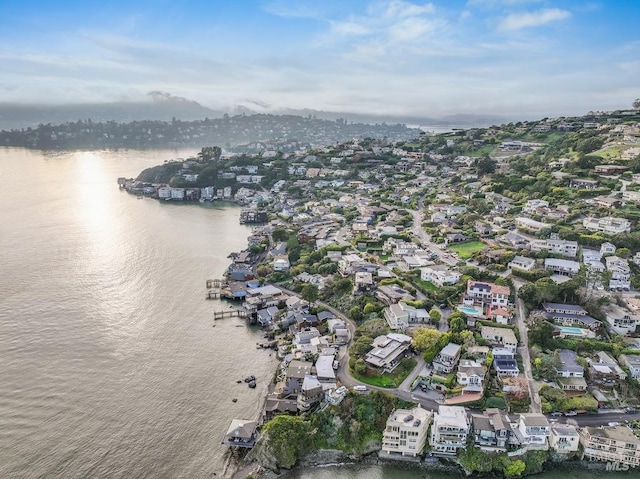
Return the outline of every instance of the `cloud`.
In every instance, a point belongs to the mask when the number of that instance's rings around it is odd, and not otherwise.
[[[550,9],[543,9],[534,12],[514,13],[508,15],[500,22],[499,27],[500,30],[514,31],[529,27],[541,26],[552,22],[565,19],[571,16],[570,12],[555,8]]]
[[[391,0],[386,6],[384,16],[390,18],[403,18],[435,13],[435,6],[431,3],[419,5],[399,0]]]

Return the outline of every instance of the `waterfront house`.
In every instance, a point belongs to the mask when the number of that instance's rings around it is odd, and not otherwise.
[[[556,453],[567,454],[577,452],[580,444],[580,437],[578,432],[576,426],[567,424],[555,423],[551,423],[550,426],[549,445]]]
[[[298,410],[301,412],[306,412],[321,401],[324,397],[324,390],[321,383],[316,376],[310,375],[307,374],[304,378],[297,399]]]
[[[464,407],[454,406],[439,405],[438,412],[434,414],[433,424],[429,441],[432,451],[434,455],[449,456],[455,456],[457,451],[466,447],[467,437],[470,430],[470,423]]]
[[[366,354],[365,361],[368,365],[386,372],[392,372],[404,356],[406,352],[411,344],[411,337],[402,334],[390,333],[376,337],[373,342],[373,349]]]
[[[453,343],[449,343],[444,347],[442,349],[433,360],[433,368],[435,372],[440,372],[448,374],[452,372],[456,365],[460,357],[461,351],[461,346]]]
[[[584,450],[584,458],[591,460],[610,462],[637,468],[640,464],[640,438],[636,437],[628,427],[620,425],[618,426],[584,427],[579,430],[580,442]]]
[[[518,429],[522,438],[522,444],[531,449],[548,449],[547,439],[550,434],[550,429],[548,420],[542,413],[523,413],[519,415]]]
[[[433,415],[433,413],[424,409],[419,405],[411,409],[398,409],[391,413],[387,420],[385,429],[383,432],[382,449],[382,453],[389,456],[406,456],[415,457],[421,454],[428,437],[428,431]]]
[[[311,374],[313,364],[306,361],[292,360],[288,365],[286,371],[286,376],[287,390],[291,391],[292,394],[298,394],[300,391],[305,377]]]
[[[511,437],[513,433],[508,417],[500,410],[493,408],[489,408],[481,414],[471,414],[471,420],[474,437],[474,446],[485,452],[506,452]]]
[[[233,419],[221,443],[228,446],[233,446],[247,448],[252,448],[256,443],[258,436],[257,430],[258,422],[239,419]]]

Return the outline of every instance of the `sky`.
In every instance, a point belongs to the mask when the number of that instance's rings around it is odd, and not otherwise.
[[[240,105],[264,112],[285,108],[307,108],[327,111],[429,117],[461,113],[537,117],[584,114],[588,111],[627,108],[640,94],[640,1],[634,0],[447,0],[426,2],[405,0],[86,0],[23,0],[0,2],[0,102],[57,104],[141,100],[151,91],[162,91],[198,102],[212,108],[230,108]]]

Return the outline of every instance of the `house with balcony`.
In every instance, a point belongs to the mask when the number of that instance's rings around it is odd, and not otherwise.
[[[548,239],[538,239],[531,241],[530,248],[532,252],[546,251],[550,253],[562,255],[568,257],[576,257],[578,250],[578,243],[575,241],[571,241],[554,238]]]
[[[258,434],[257,430],[258,422],[239,419],[233,419],[222,441],[222,445],[246,448],[252,448],[255,444],[258,438]]]
[[[464,304],[469,305],[477,304],[507,307],[509,300],[510,290],[508,286],[502,286],[487,282],[475,281],[470,280],[467,284],[467,288],[465,296],[463,300]]]
[[[460,281],[461,273],[454,271],[447,267],[442,265],[432,265],[420,269],[421,273],[421,280],[430,282],[440,288],[446,285],[452,285]]]
[[[640,440],[627,426],[616,426],[584,427],[579,429],[580,443],[582,445],[584,452],[583,458],[590,460],[610,462],[628,466],[634,468],[640,466]]]
[[[631,286],[630,282],[631,272],[630,267],[627,260],[616,256],[606,256],[605,261],[607,270],[612,274],[609,283],[609,289],[612,291],[629,291]]]
[[[548,444],[547,440],[550,435],[550,427],[547,419],[542,413],[522,413],[519,418],[518,425],[518,429],[522,437],[522,444],[531,449],[548,449]]]
[[[467,437],[470,431],[470,424],[464,407],[454,406],[439,405],[438,412],[434,414],[433,424],[431,430],[429,441],[433,454],[443,456],[455,456],[459,450],[466,448]]]
[[[323,400],[324,396],[324,390],[322,385],[316,376],[312,375],[306,375],[303,380],[300,391],[297,397],[297,402],[298,410],[302,412],[308,411]]]
[[[609,216],[609,217],[596,218],[590,217],[583,219],[583,226],[587,229],[593,231],[599,231],[613,235],[623,233],[629,233],[631,229],[631,224],[629,220],[622,218],[613,217]]]
[[[604,310],[606,319],[609,329],[620,335],[626,335],[635,332],[637,327],[640,323],[640,316],[637,314],[615,304],[608,304]]]
[[[598,180],[582,179],[570,179],[569,187],[573,188],[584,189],[594,189],[598,187]]]
[[[461,346],[453,343],[449,343],[437,354],[432,363],[434,371],[449,374],[455,369],[461,354]]]
[[[559,303],[543,303],[542,307],[543,307],[545,317],[557,324],[564,326],[574,326],[587,328],[592,330],[596,330],[600,327],[600,322],[588,315],[587,311],[585,309],[578,305]]]
[[[373,349],[366,354],[365,358],[365,362],[368,366],[379,369],[385,372],[392,372],[402,359],[411,344],[411,337],[403,334],[391,333],[376,337],[373,342]]]
[[[419,405],[411,409],[398,409],[391,413],[387,420],[385,430],[383,431],[382,448],[381,447],[382,454],[390,456],[406,456],[415,457],[421,454],[428,438],[428,430],[433,416],[432,412],[424,409]]]
[[[409,305],[402,301],[384,308],[384,315],[385,319],[391,330],[404,330],[408,327],[409,323],[414,321],[417,315],[417,309],[414,307]]]
[[[484,384],[486,369],[482,363],[466,359],[460,362],[456,375],[458,384],[464,387],[463,393],[480,392],[484,391]]]
[[[538,232],[544,229],[550,228],[551,226],[550,224],[538,221],[525,217],[515,217],[515,222],[518,228],[524,228],[536,232]]]
[[[474,439],[474,446],[485,452],[495,453],[500,452],[506,452],[511,438],[513,434],[509,419],[503,412],[495,408],[489,408],[481,414],[472,414],[471,417]]]
[[[578,273],[580,268],[580,264],[576,261],[560,259],[552,258],[545,258],[544,263],[544,268],[553,272],[553,274],[564,276],[568,276],[573,277]]]
[[[578,432],[576,426],[567,424],[555,423],[551,423],[550,427],[549,444],[552,450],[561,454],[570,454],[578,451],[580,441],[580,437]]]

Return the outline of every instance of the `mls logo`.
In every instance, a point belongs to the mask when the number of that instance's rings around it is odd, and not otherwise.
[[[617,462],[608,462],[606,465],[606,471],[628,471],[630,467],[628,464],[625,464]]]

